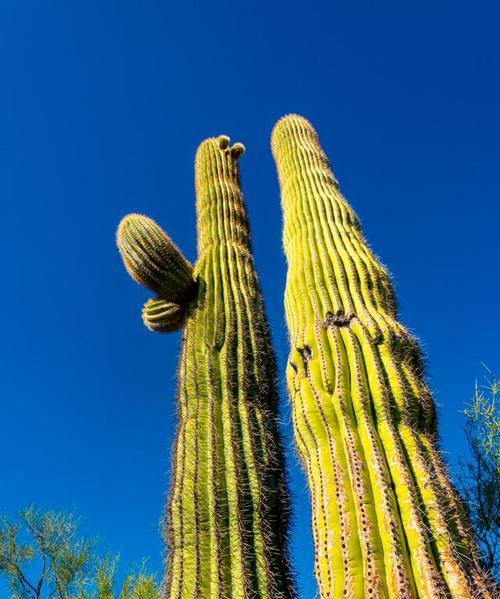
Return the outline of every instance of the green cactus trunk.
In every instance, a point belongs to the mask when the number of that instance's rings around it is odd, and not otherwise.
[[[167,517],[167,556],[164,597],[170,599],[287,599],[293,596],[286,550],[288,508],[284,482],[283,456],[277,429],[277,393],[275,383],[275,364],[251,253],[247,215],[240,188],[237,160],[244,150],[240,143],[229,148],[229,138],[223,136],[206,140],[199,148],[195,159],[198,233],[198,260],[186,285],[186,262],[166,236],[160,241],[153,235],[151,221],[142,237],[130,235],[131,224],[144,217],[131,216],[124,219],[119,231],[118,240],[125,264],[134,277],[158,293],[158,297],[147,302],[142,317],[149,329],[163,331],[185,326],[178,377],[178,423]],[[149,284],[159,278],[163,284]],[[174,267],[171,258],[177,252]]]
[[[322,598],[346,598],[389,597],[394,598],[493,597],[489,582],[481,570],[477,552],[460,499],[450,483],[437,447],[435,407],[425,382],[418,344],[397,320],[394,293],[387,273],[368,248],[355,215],[340,193],[313,127],[304,118],[290,114],[277,123],[271,140],[280,182],[284,217],[284,245],[289,267],[285,295],[286,315],[290,333],[291,353],[287,369],[287,381],[291,397],[296,442],[307,473],[312,501],[312,522],[315,545],[315,570]]]

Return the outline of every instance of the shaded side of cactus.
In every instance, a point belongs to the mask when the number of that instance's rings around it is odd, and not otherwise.
[[[158,296],[147,301],[142,314],[147,328],[162,332],[184,327],[178,378],[178,419],[166,529],[167,555],[164,597],[170,599],[258,599],[283,599],[294,597],[286,551],[288,506],[284,481],[283,456],[277,429],[277,393],[275,383],[275,363],[251,252],[247,214],[240,188],[238,158],[244,152],[241,144],[229,145],[229,138],[223,136],[203,141],[196,154],[195,170],[198,240],[198,260],[193,270],[166,235],[153,223],[135,215],[125,218],[119,230],[118,242],[125,264],[133,277],[153,290]]]
[[[312,522],[315,545],[315,571],[322,597],[467,598],[493,596],[487,579],[481,570],[477,552],[461,502],[450,482],[437,448],[435,407],[423,377],[422,361],[417,342],[398,321],[393,290],[387,273],[366,244],[356,216],[341,194],[313,127],[304,118],[291,114],[278,122],[272,134],[272,148],[278,170],[284,216],[284,245],[288,263],[285,303],[291,348],[286,377],[292,401],[295,439],[307,473],[312,501]]]

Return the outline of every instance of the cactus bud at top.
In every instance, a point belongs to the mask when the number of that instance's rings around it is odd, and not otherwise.
[[[231,148],[231,154],[233,158],[237,160],[239,158],[243,155],[245,151],[245,147],[242,143],[238,142],[236,142]]]
[[[160,295],[164,299],[181,303],[189,297],[192,292],[194,285],[192,267],[168,236],[152,219],[138,214],[131,214],[124,217],[119,225],[117,235],[117,242],[125,267],[134,280]]]

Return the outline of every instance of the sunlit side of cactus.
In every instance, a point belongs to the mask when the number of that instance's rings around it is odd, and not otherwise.
[[[282,451],[277,429],[277,393],[275,383],[275,362],[251,253],[247,215],[240,188],[238,160],[244,149],[240,143],[229,147],[229,138],[223,136],[206,140],[200,145],[194,162],[197,201],[198,259],[193,269],[170,240],[152,220],[136,215],[126,216],[119,227],[118,244],[127,268],[134,278],[154,291],[158,296],[147,301],[141,314],[148,329],[163,332],[185,327],[178,376],[178,421],[166,531],[168,553],[164,586],[164,599],[284,599],[293,597],[286,547],[288,509],[284,481]]]
[[[278,121],[272,134],[272,147],[280,181],[284,219],[284,245],[288,263],[285,303],[292,350],[287,368],[287,380],[292,403],[296,443],[307,473],[312,501],[312,522],[315,545],[315,569],[322,599],[348,597],[437,598],[444,597],[465,598],[493,596],[479,563],[476,548],[459,498],[451,484],[437,449],[435,407],[425,382],[418,344],[397,320],[394,293],[387,273],[369,249],[363,237],[357,217],[343,198],[312,126],[303,118],[292,114]]]

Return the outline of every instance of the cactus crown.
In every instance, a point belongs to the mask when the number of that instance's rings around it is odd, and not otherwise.
[[[240,189],[240,181],[238,161],[245,151],[243,144],[239,143],[229,146],[229,137],[223,135],[215,138],[210,138],[201,143],[197,151],[195,161],[195,177],[198,238],[198,247],[199,257],[212,244],[223,242],[233,242],[249,247],[249,234],[248,221]]]

